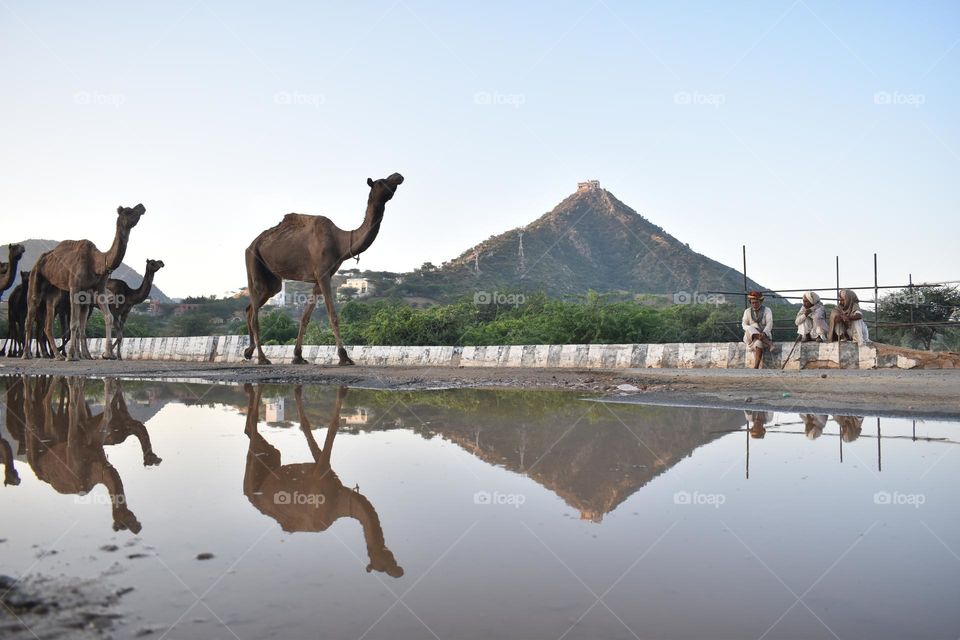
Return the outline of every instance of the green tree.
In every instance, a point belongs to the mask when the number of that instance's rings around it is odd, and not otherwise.
[[[923,323],[908,327],[884,327],[881,332],[887,342],[912,346],[920,346],[928,351],[939,336],[943,336],[948,332],[954,334],[959,330],[951,326],[935,326],[949,321],[960,305],[960,289],[953,286],[929,286],[919,285],[912,288],[892,292],[881,297],[879,308],[880,317],[883,322],[898,323]]]
[[[298,325],[285,313],[282,310],[276,309],[260,317],[260,336],[263,344],[284,344],[296,338],[298,331]]]

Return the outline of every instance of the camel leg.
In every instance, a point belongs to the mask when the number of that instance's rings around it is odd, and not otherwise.
[[[113,350],[113,331],[114,319],[108,303],[107,296],[104,289],[96,293],[97,303],[104,317],[105,331],[104,351],[101,355],[101,359],[116,359]]]
[[[114,346],[115,353],[118,360],[122,360],[122,355],[121,351],[123,338],[123,333],[126,317],[121,311],[117,316],[116,324],[117,334]]]
[[[61,332],[61,343],[59,348],[59,352],[64,355],[66,355],[66,346],[70,338],[69,327],[70,311],[68,306],[66,311],[61,311],[58,315]]]
[[[331,327],[335,338],[340,366],[353,365],[355,364],[348,356],[340,335],[338,318],[331,290],[330,277],[322,277],[318,279],[318,285],[321,290]]]
[[[54,311],[55,303],[51,296],[45,300],[45,315],[42,335],[38,335],[38,339],[45,339],[44,349],[45,357],[61,360],[62,357],[56,347],[56,341],[53,329],[55,315]]]
[[[84,305],[79,300],[80,291],[75,288],[71,288],[70,295],[70,321],[69,325],[70,343],[66,357],[67,360],[79,360],[83,355],[80,349],[80,345],[83,340],[80,334],[80,331],[83,320]]]
[[[272,363],[265,355],[262,349],[260,338],[260,330],[258,313],[260,308],[269,296],[262,299],[252,300],[246,310],[248,328],[250,336],[250,345],[245,349],[244,354],[245,359],[250,359],[254,351],[257,350],[258,360],[258,364],[267,365]]]
[[[79,360],[82,354],[79,351],[78,331],[80,326],[81,320],[82,306],[78,303],[74,302],[74,298],[79,292],[75,291],[71,291],[70,317],[69,326],[70,344],[66,356],[66,360]]]
[[[20,346],[22,339],[22,331],[19,320],[13,320],[10,324],[10,335],[12,344],[8,353],[9,357],[18,357],[20,354]]]
[[[22,359],[29,359],[32,357],[30,346],[34,331],[34,325],[41,300],[40,299],[39,265],[35,265],[33,272],[31,272],[28,282],[27,305],[27,311],[24,329],[24,347],[21,356]]]
[[[294,352],[293,364],[306,364],[307,362],[302,356],[302,345],[306,329],[311,319],[312,315],[317,303],[317,298],[320,294],[320,289],[317,284],[313,290],[313,296],[306,306],[303,313],[300,321],[298,334]]]
[[[244,431],[249,439],[248,449],[243,481],[243,491],[245,495],[251,496],[261,488],[264,482],[270,475],[279,480],[279,475],[275,472],[282,467],[282,460],[280,452],[266,441],[257,429],[261,400],[262,386],[246,384],[245,389],[248,399],[246,425]]]
[[[259,310],[271,296],[281,290],[281,280],[264,266],[256,252],[248,249],[246,253],[246,263],[248,282],[248,294],[250,302],[246,310],[246,314],[250,343],[244,352],[244,359],[250,359],[255,349],[258,354],[258,364],[270,364],[262,349],[258,314]]]
[[[328,427],[324,445],[322,450],[318,445],[313,435],[311,426],[305,412],[302,397],[302,386],[298,385],[294,390],[294,396],[300,423],[315,463],[329,468],[333,443],[339,427],[342,401],[346,394],[348,387],[342,386],[338,388],[335,404]]]
[[[92,313],[92,304],[83,304],[81,312],[81,322],[79,332],[79,337],[78,348],[83,359],[93,360],[93,358],[89,350],[86,333],[86,328],[90,314]]]

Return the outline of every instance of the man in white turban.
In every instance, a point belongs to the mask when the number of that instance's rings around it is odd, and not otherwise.
[[[773,315],[772,310],[762,304],[764,297],[759,291],[751,291],[748,295],[750,306],[744,312],[742,318],[742,327],[744,331],[743,341],[754,354],[754,369],[760,368],[764,350],[773,349],[774,345],[772,341]]]
[[[825,309],[818,294],[813,291],[804,292],[802,305],[797,314],[795,322],[798,334],[803,342],[813,341],[822,342],[829,341],[828,326]]]

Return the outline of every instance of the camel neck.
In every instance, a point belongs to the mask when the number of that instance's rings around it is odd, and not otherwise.
[[[355,491],[347,489],[350,493],[352,505],[350,509],[350,515],[358,521],[362,527],[364,537],[368,553],[371,558],[385,548],[385,542],[379,518],[371,503],[361,494]]]
[[[349,231],[346,243],[347,250],[343,254],[348,257],[355,257],[369,248],[378,235],[386,203],[369,200],[363,223],[356,229]]]
[[[131,302],[138,303],[143,301],[149,296],[154,278],[156,272],[148,269],[144,276],[140,286],[132,292],[132,298]]]
[[[129,229],[125,227],[121,218],[118,217],[116,230],[114,239],[110,248],[104,256],[104,266],[107,271],[111,272],[120,266],[124,257],[129,234]]]

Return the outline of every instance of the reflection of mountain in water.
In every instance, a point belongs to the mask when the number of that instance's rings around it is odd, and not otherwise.
[[[582,400],[568,392],[467,390],[400,392],[353,389],[346,400],[340,418],[343,432],[380,431],[405,427],[428,438],[440,435],[484,461],[527,476],[554,493],[580,512],[583,518],[598,521],[643,486],[693,452],[697,448],[742,425],[740,414],[701,409],[678,410],[660,407],[609,405]],[[306,414],[317,425],[326,421],[325,411],[335,401],[333,388],[314,387],[304,389]],[[216,402],[233,404],[245,412],[242,392],[234,386],[215,390]],[[289,388],[267,387],[263,396],[292,398]]]
[[[505,392],[460,390],[453,392],[403,394],[402,403],[428,426],[429,432],[439,434],[485,461],[525,475],[556,494],[572,507],[580,511],[582,518],[598,522],[631,495],[698,448],[721,436],[717,431],[740,426],[740,416],[702,409],[680,411],[656,407],[610,407],[604,404],[581,400],[562,392]],[[387,408],[392,405],[374,404],[357,392],[357,400],[366,400],[369,405]],[[456,402],[454,407],[442,406],[445,397]],[[474,411],[464,410],[466,404],[474,404]],[[401,404],[394,412],[407,411]],[[405,426],[411,426],[411,420],[404,418]]]

